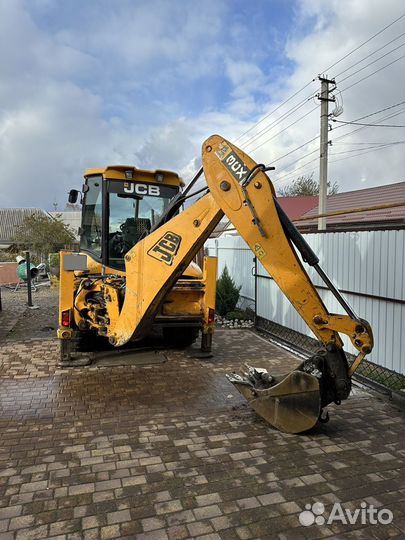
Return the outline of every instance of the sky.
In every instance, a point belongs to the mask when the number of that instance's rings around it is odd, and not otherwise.
[[[37,207],[64,210],[69,188],[80,188],[84,169],[112,164],[127,164],[143,168],[176,170],[187,182],[201,163],[201,143],[216,132],[240,146],[257,161],[277,166],[271,177],[277,189],[303,174],[313,174],[317,180],[319,165],[319,74],[337,79],[336,102],[329,105],[336,115],[330,117],[329,179],[345,191],[404,181],[404,127],[377,127],[342,124],[365,117],[357,122],[404,126],[404,18],[390,24],[404,13],[403,0],[249,0],[205,0],[201,2],[177,0],[0,0],[0,207]]]

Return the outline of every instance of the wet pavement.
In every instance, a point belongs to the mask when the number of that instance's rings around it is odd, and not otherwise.
[[[292,368],[300,360],[248,330],[220,330],[216,333],[213,359],[197,359],[197,347],[185,351],[159,350],[159,362],[137,365],[125,362],[125,355],[117,355],[115,366],[59,369],[57,365],[58,343],[49,327],[55,324],[56,293],[47,291],[34,299],[40,308],[35,316],[18,307],[8,293],[0,318],[4,330],[0,342],[0,461],[0,539],[106,539],[119,538],[169,540],[194,538],[219,539],[404,538],[404,428],[402,414],[386,400],[358,389],[341,407],[330,407],[331,421],[304,435],[289,435],[273,430],[250,409],[224,375],[245,361],[279,374]],[[391,524],[375,523],[360,517],[351,524],[345,519],[329,520],[334,503],[341,503],[344,511],[373,507],[394,513]],[[324,504],[323,514],[300,513],[315,502]],[[317,518],[317,522],[305,527],[299,520],[303,521]]]

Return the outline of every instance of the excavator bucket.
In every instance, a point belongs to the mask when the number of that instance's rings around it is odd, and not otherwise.
[[[228,379],[248,401],[255,411],[270,424],[281,431],[294,434],[306,431],[315,426],[321,413],[321,397],[318,377],[303,371],[295,370],[282,377],[272,377],[264,368],[255,368],[247,365],[241,369],[242,376],[237,374],[227,375]]]

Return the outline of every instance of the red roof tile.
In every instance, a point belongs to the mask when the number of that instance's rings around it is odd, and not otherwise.
[[[318,196],[295,196],[293,197],[278,197],[277,200],[285,212],[291,220],[297,219],[317,205],[318,200]]]
[[[375,206],[384,204],[397,203],[401,202],[405,204],[405,182],[398,182],[398,183],[353,191],[334,194],[327,198],[327,212],[333,212]],[[366,225],[367,223],[392,222],[405,223],[405,206],[399,206],[399,207],[368,211],[359,213],[346,214],[335,216],[331,216],[327,218],[328,225],[339,226],[337,225],[359,224]],[[313,226],[317,224],[317,219],[315,219],[295,222],[301,227]],[[315,206],[304,215],[300,217],[316,216],[318,213],[318,201],[316,201]]]

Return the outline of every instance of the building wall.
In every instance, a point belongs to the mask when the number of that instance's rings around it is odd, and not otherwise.
[[[374,349],[368,360],[399,373],[405,374],[405,230],[390,230],[388,231],[368,231],[317,233],[304,235],[306,239],[318,256],[322,267],[338,288],[343,291],[346,299],[359,316],[368,320],[373,328],[375,343]],[[312,337],[312,333],[261,265],[258,263],[257,292],[257,315]],[[255,281],[251,275],[252,253],[240,237],[221,237],[215,240],[208,240],[209,255],[218,254],[220,270],[226,263],[235,282],[242,287],[241,294],[248,294],[254,298]],[[342,313],[342,309],[329,291],[319,288],[323,284],[317,274],[310,267],[308,271],[330,313]],[[345,347],[348,352],[355,352],[348,339],[344,337]]]
[[[78,230],[81,224],[81,211],[66,211],[62,212],[49,212],[51,216],[61,219],[66,225],[70,227],[74,234],[77,240],[79,239]]]

